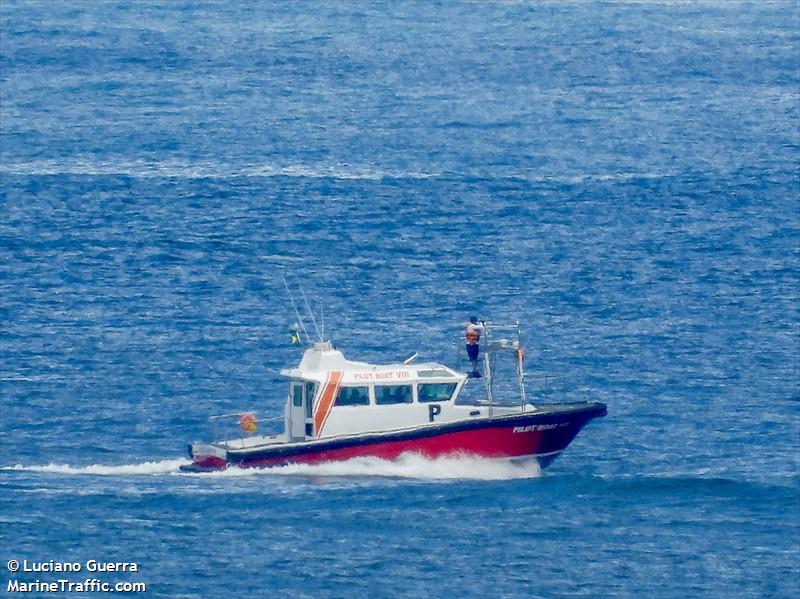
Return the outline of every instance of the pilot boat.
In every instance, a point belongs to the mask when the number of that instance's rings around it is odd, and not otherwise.
[[[436,362],[415,363],[412,358],[394,364],[376,364],[349,360],[328,341],[317,341],[306,349],[297,367],[280,372],[288,379],[288,394],[283,415],[284,431],[280,434],[258,434],[259,419],[252,413],[222,415],[211,420],[236,417],[240,424],[238,436],[224,440],[189,444],[191,462],[181,469],[196,472],[222,470],[232,467],[259,468],[298,463],[312,464],[368,457],[392,460],[408,452],[430,458],[467,455],[488,458],[533,459],[544,468],[562,452],[589,421],[607,414],[606,405],[595,401],[539,405],[527,401],[525,392],[524,351],[520,343],[520,325],[485,324],[485,340],[481,344],[483,374],[480,380]],[[494,373],[498,355],[509,356],[515,367],[517,402],[496,401]],[[479,398],[468,402],[463,399],[467,385],[481,385]]]

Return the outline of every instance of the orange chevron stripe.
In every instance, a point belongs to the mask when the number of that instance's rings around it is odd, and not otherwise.
[[[317,404],[317,408],[314,414],[315,432],[317,437],[320,437],[323,428],[334,402],[343,373],[339,371],[334,371],[329,374],[325,388]]]

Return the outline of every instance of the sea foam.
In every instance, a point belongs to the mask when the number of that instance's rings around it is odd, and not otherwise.
[[[180,466],[190,463],[185,459],[180,458],[119,465],[94,464],[87,466],[74,466],[66,464],[28,465],[18,464],[0,469],[8,471],[21,471],[67,475],[134,476],[180,474],[208,477],[274,476],[287,477],[297,476],[340,477],[381,477],[432,480],[503,480],[535,478],[541,475],[541,469],[535,460],[490,459],[467,456],[453,456],[432,459],[408,452],[393,460],[370,457],[355,458],[344,461],[313,464],[291,464],[266,468],[230,468],[226,470],[203,473],[181,473]]]

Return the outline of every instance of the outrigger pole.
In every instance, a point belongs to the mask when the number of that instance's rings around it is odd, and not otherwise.
[[[316,333],[320,342],[324,341],[323,337],[317,325],[314,315],[302,286],[295,276],[295,282],[304,301],[305,307],[310,317]]]
[[[282,272],[282,280],[291,304],[297,317],[298,323],[306,337],[308,343],[311,344],[310,337],[301,317],[298,309],[288,285],[286,277]]]

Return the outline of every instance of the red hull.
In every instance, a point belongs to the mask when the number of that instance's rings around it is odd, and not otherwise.
[[[523,433],[513,433],[507,428],[495,428],[476,431],[463,431],[426,438],[404,441],[390,441],[321,451],[300,455],[288,462],[311,464],[347,460],[360,457],[373,457],[389,460],[395,459],[404,453],[416,453],[428,458],[435,458],[450,455],[471,455],[488,458],[515,457],[537,454],[542,444],[542,434],[539,430]],[[285,458],[266,458],[241,461],[237,465],[244,467],[265,467],[288,463]]]
[[[468,455],[489,458],[511,458],[529,456],[537,458],[543,467],[563,451],[586,423],[593,418],[606,415],[605,404],[589,403],[560,406],[541,411],[497,418],[491,421],[473,421],[392,433],[364,435],[360,437],[258,447],[240,450],[228,450],[226,459],[210,455],[193,455],[194,463],[185,469],[198,471],[223,469],[232,466],[248,468],[277,466],[291,463],[314,464],[325,462],[342,461],[360,457],[372,457],[393,460],[405,453],[415,453],[430,458],[457,455]]]

